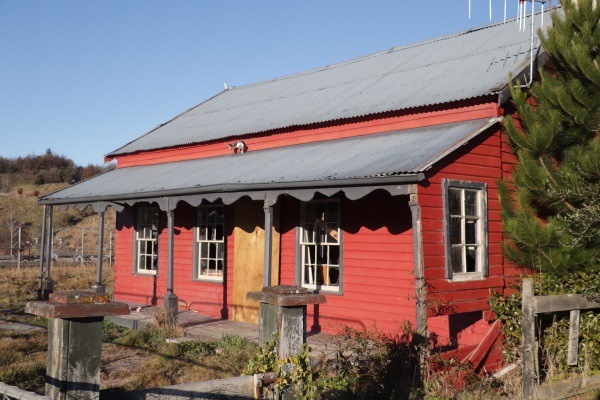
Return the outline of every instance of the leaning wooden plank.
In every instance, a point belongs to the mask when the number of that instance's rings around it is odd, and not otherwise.
[[[254,398],[254,376],[243,376],[241,377],[231,378],[177,385],[146,389],[133,391],[125,394],[124,398],[127,400],[186,400],[190,399],[211,400],[218,399],[245,400]]]

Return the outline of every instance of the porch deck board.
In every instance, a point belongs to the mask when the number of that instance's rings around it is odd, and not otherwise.
[[[204,340],[218,340],[224,335],[237,335],[254,342],[258,343],[259,339],[258,330],[258,325],[250,323],[220,319],[204,315],[191,310],[184,310],[179,312],[178,319],[178,323],[183,330],[184,336]],[[126,302],[129,306],[131,311],[129,315],[110,317],[108,318],[115,324],[131,328],[139,328],[145,325],[153,323],[153,315],[160,307],[156,307]],[[336,349],[334,340],[336,336],[328,334],[318,333],[307,336],[307,342],[315,355],[332,356]]]

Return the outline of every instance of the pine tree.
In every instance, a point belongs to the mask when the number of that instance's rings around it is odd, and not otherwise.
[[[507,257],[515,263],[529,269],[561,276],[569,272],[600,271],[600,70],[598,61],[600,50],[600,8],[596,7],[593,0],[580,0],[576,3],[565,0],[561,12],[553,12],[552,27],[538,32],[543,48],[548,55],[550,63],[539,71],[539,78],[527,91],[517,83],[511,90],[518,118],[505,117],[504,126],[518,160],[511,182],[504,182],[501,191],[504,230],[508,238],[505,247]]]

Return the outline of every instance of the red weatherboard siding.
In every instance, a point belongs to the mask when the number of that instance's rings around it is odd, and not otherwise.
[[[241,137],[247,145],[249,151],[253,151],[299,144],[351,137],[403,129],[408,129],[490,117],[498,117],[498,108],[495,102],[476,104],[469,102],[459,107],[441,110],[430,110],[407,114],[367,120],[363,119],[356,122],[341,122],[332,126],[312,127],[302,129],[294,128],[284,131],[271,132]],[[234,140],[230,138],[225,140],[210,143],[124,155],[118,157],[118,168],[163,163],[218,156],[232,153],[226,146]]]
[[[491,288],[501,293],[504,287],[502,242],[502,228],[498,196],[497,181],[502,178],[503,166],[500,131],[498,127],[494,127],[442,163],[431,175],[427,183],[419,186],[419,202],[422,208],[422,220],[425,276],[429,289],[429,297],[438,299],[454,313],[459,313],[489,309],[487,302]],[[489,276],[482,280],[463,282],[448,281],[445,277],[445,247],[443,227],[442,178],[488,183],[488,248]]]
[[[381,190],[356,201],[345,200],[341,201],[343,238],[343,292],[339,294],[326,294],[328,303],[318,306],[318,317],[313,306],[309,307],[307,325],[309,329],[318,324],[323,332],[335,333],[344,325],[365,329],[371,328],[376,324],[379,329],[397,329],[403,321],[415,321],[413,245],[410,211],[407,204],[408,197],[393,197]],[[282,284],[294,284],[296,242],[295,221],[297,213],[283,212],[282,229],[282,255],[281,272]],[[294,210],[297,206],[293,200],[289,200],[284,203],[284,211]]]
[[[174,263],[174,291],[179,298],[180,309],[191,309],[215,318],[228,317],[226,310],[230,309],[231,299],[231,294],[227,292],[225,300],[224,293],[224,287],[222,283],[192,281],[193,265],[195,209],[185,203],[180,202],[175,212]],[[161,213],[161,229],[159,235],[159,251],[158,272],[156,276],[133,274],[134,234],[134,226],[135,214],[133,208],[127,208],[124,212],[118,213],[114,268],[115,272],[115,299],[143,304],[163,304],[163,297],[166,293],[167,258],[168,254],[167,242],[168,238],[165,213]],[[228,237],[227,260],[231,266],[233,243],[232,229],[227,227]],[[226,276],[228,287],[232,287],[233,267],[226,269]],[[226,211],[230,220],[233,220],[232,209],[228,207]]]

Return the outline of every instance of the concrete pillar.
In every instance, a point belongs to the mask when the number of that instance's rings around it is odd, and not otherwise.
[[[91,400],[99,399],[100,385],[100,366],[102,343],[102,328],[104,316],[129,315],[129,306],[123,303],[110,302],[107,295],[101,295],[91,291],[70,291],[66,292],[51,293],[49,301],[28,302],[24,312],[49,318],[48,327],[48,353],[46,379],[46,395],[55,400],[66,400],[70,399]]]
[[[261,292],[248,292],[247,299],[259,301],[260,305],[259,324],[259,336],[261,345],[277,337],[275,350],[280,360],[302,353],[303,346],[306,341],[306,305],[311,304],[321,304],[326,302],[325,296],[321,294],[309,293],[306,288],[285,285],[263,287]],[[280,396],[284,400],[294,400],[302,398],[300,394],[295,388],[287,387]]]

